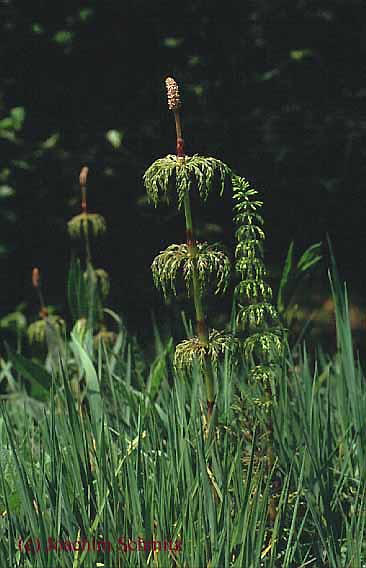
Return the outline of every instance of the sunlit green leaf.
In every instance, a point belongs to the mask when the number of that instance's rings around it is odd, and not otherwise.
[[[107,131],[106,136],[107,139],[114,148],[117,149],[121,146],[123,139],[123,132],[121,131],[116,130],[112,129],[112,130]]]

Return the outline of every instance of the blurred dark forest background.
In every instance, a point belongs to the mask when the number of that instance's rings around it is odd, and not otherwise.
[[[266,258],[276,277],[292,238],[299,250],[330,235],[342,277],[361,295],[366,284],[362,261],[366,242],[364,198],[366,170],[366,4],[360,0],[269,0],[202,2],[96,0],[49,2],[2,0],[0,23],[0,273],[1,293],[0,318],[24,300],[30,309],[36,309],[30,278],[32,266],[41,267],[47,302],[66,309],[65,288],[71,246],[65,222],[79,211],[78,174],[82,165],[89,165],[89,206],[107,218],[108,234],[96,247],[95,264],[109,271],[113,283],[109,304],[126,316],[129,327],[135,331],[149,325],[151,305],[160,314],[162,299],[154,289],[149,267],[154,256],[168,244],[184,240],[183,219],[169,208],[155,209],[146,202],[141,175],[154,159],[175,151],[174,124],[166,105],[164,78],[172,74],[182,87],[184,132],[187,152],[219,157],[256,185],[265,203]],[[198,213],[201,220],[201,238],[233,244],[230,195],[222,200],[212,199],[208,208]]]

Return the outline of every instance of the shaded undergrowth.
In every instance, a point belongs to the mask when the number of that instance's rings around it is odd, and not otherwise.
[[[320,350],[309,355],[304,344],[286,352],[271,404],[276,480],[267,473],[261,444],[266,422],[262,405],[256,405],[256,386],[247,379],[247,369],[226,356],[218,371],[218,414],[207,430],[203,409],[199,369],[194,367],[188,380],[174,370],[172,341],[162,341],[155,329],[156,356],[152,365],[147,365],[121,326],[113,347],[102,341],[96,344],[87,330],[74,329],[65,346],[49,364],[51,390],[42,402],[19,379],[19,359],[3,365],[1,378],[12,386],[1,406],[0,423],[0,566],[49,567],[103,566],[276,567],[362,567],[366,559],[365,540],[366,498],[365,494],[366,456],[365,445],[366,391],[364,374],[353,348],[346,294],[334,278],[338,352],[329,357]],[[273,522],[269,521],[268,508],[274,495],[277,513]],[[37,376],[38,366],[26,371],[41,385],[45,377]],[[84,392],[75,387],[84,381]]]

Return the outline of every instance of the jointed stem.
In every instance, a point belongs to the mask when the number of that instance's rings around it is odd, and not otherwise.
[[[208,346],[209,342],[209,333],[205,318],[203,306],[202,296],[197,267],[198,248],[194,235],[194,233],[189,192],[187,190],[184,196],[184,207],[188,253],[192,261],[192,288],[196,319],[197,336],[202,345]],[[166,79],[168,91],[168,102],[170,110],[173,110],[176,130],[176,145],[177,159],[183,167],[185,158],[184,145],[180,115],[179,111],[180,105],[179,91],[173,79]],[[207,402],[207,412],[208,420],[210,420],[215,402],[215,386],[212,362],[210,358],[206,358],[204,362],[203,372],[206,390]]]
[[[82,213],[87,214],[87,188],[86,184],[88,171],[88,168],[83,167],[80,174],[81,198],[81,203]],[[86,261],[87,267],[91,262],[91,249],[90,244],[89,233],[88,220],[84,225],[83,223],[84,233],[85,247]]]
[[[189,193],[187,191],[184,198],[184,207],[186,226],[187,243],[189,254],[193,261],[192,279],[193,297],[195,309],[197,334],[200,341],[203,345],[208,345],[209,339],[209,335],[204,312],[198,274],[196,266],[196,261],[198,252],[196,242],[194,237],[193,224],[191,210]],[[214,377],[211,359],[206,359],[204,365],[203,371],[205,383],[208,409],[207,410],[209,420],[213,410],[215,399],[215,394]]]
[[[182,130],[180,116],[179,111],[175,110],[177,111],[174,111],[174,115],[176,131],[177,143],[176,141],[177,157],[180,159],[184,160],[184,141],[182,137]]]
[[[84,223],[84,227],[85,247],[86,261],[87,266],[91,265],[92,263],[91,251],[89,235],[89,230],[88,223]]]
[[[32,273],[32,283],[37,292],[40,306],[40,310],[39,314],[42,319],[46,318],[48,315],[48,311],[45,304],[44,297],[42,291],[40,277],[40,273],[38,268],[33,268]]]
[[[42,318],[46,313],[47,315],[47,308],[46,308],[44,299],[41,287],[39,287],[38,290],[38,294],[40,306],[40,310],[41,316]]]
[[[175,112],[174,110],[174,115],[176,130],[177,140],[182,139],[182,132],[180,116],[178,109]]]

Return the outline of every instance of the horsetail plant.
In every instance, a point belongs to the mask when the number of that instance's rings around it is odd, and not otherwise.
[[[68,223],[68,229],[69,233],[72,238],[84,238],[86,254],[86,259],[87,265],[92,262],[89,231],[96,237],[105,233],[106,229],[106,223],[104,218],[98,214],[88,212],[87,207],[87,184],[88,168],[83,166],[80,173],[79,180],[81,192],[81,206],[82,212],[78,215],[73,217]]]
[[[272,289],[266,281],[266,270],[263,258],[263,243],[265,236],[263,229],[263,219],[258,212],[263,203],[256,198],[258,192],[242,177],[234,175],[232,179],[234,206],[234,221],[237,226],[236,234],[235,267],[240,276],[240,281],[235,290],[237,309],[236,323],[238,332],[244,334],[240,343],[250,382],[260,394],[252,398],[252,402],[264,412],[265,431],[264,436],[265,449],[267,460],[267,472],[271,473],[274,463],[272,409],[276,388],[276,380],[279,376],[284,348],[284,332],[278,312],[272,303]],[[275,496],[269,502],[269,517],[273,522],[276,516]]]
[[[267,392],[270,385],[270,379],[275,376],[283,354],[283,329],[278,312],[271,302],[272,296],[272,289],[266,281],[266,270],[263,258],[263,243],[265,236],[263,229],[263,219],[258,212],[263,203],[255,198],[258,192],[242,177],[234,175],[232,179],[233,183],[234,215],[234,221],[237,226],[236,235],[237,243],[235,253],[236,262],[235,267],[240,276],[240,281],[234,290],[238,306],[237,317],[237,329],[246,333],[242,345],[243,355],[249,369],[249,374],[256,382],[261,381]]]
[[[94,327],[94,319],[100,320],[98,323],[102,330],[106,329],[103,323],[103,311],[102,302],[108,295],[110,286],[108,273],[103,269],[99,268],[95,269],[93,265],[90,240],[90,236],[97,238],[106,232],[106,222],[103,216],[99,214],[89,212],[87,202],[87,182],[89,170],[87,166],[83,166],[80,172],[79,178],[79,182],[81,194],[81,213],[73,217],[68,223],[68,231],[71,238],[84,240],[86,269],[83,275],[86,286],[81,287],[84,291],[87,298],[87,304],[84,308],[88,309],[89,324],[91,329]],[[86,317],[85,313],[78,316]]]
[[[195,312],[197,336],[183,341],[176,347],[174,361],[176,368],[184,372],[190,368],[194,361],[198,362],[203,374],[205,384],[207,403],[207,417],[211,418],[216,398],[214,366],[220,355],[233,346],[234,341],[228,334],[210,329],[207,325],[203,299],[207,289],[207,285],[212,277],[215,281],[215,294],[225,293],[230,274],[230,261],[216,244],[198,243],[195,237],[191,205],[190,193],[195,185],[202,200],[206,201],[213,186],[214,179],[218,179],[221,196],[227,180],[231,174],[230,168],[218,159],[197,155],[189,156],[185,155],[180,110],[182,105],[178,86],[174,79],[169,77],[165,82],[167,91],[168,107],[174,114],[176,133],[176,155],[170,154],[155,161],[146,171],[143,178],[148,197],[156,207],[161,200],[169,202],[171,187],[175,185],[177,196],[177,209],[184,212],[186,235],[186,243],[170,245],[156,257],[152,264],[152,272],[155,285],[162,289],[165,299],[169,292],[176,293],[175,282],[178,273],[182,272],[188,295],[193,298]]]
[[[39,313],[39,319],[29,325],[27,331],[28,338],[30,343],[44,343],[51,333],[58,336],[59,333],[63,333],[65,329],[65,322],[59,315],[50,313],[50,309],[46,306],[42,290],[40,272],[39,268],[35,267],[32,270],[32,284],[37,294],[40,308]]]

